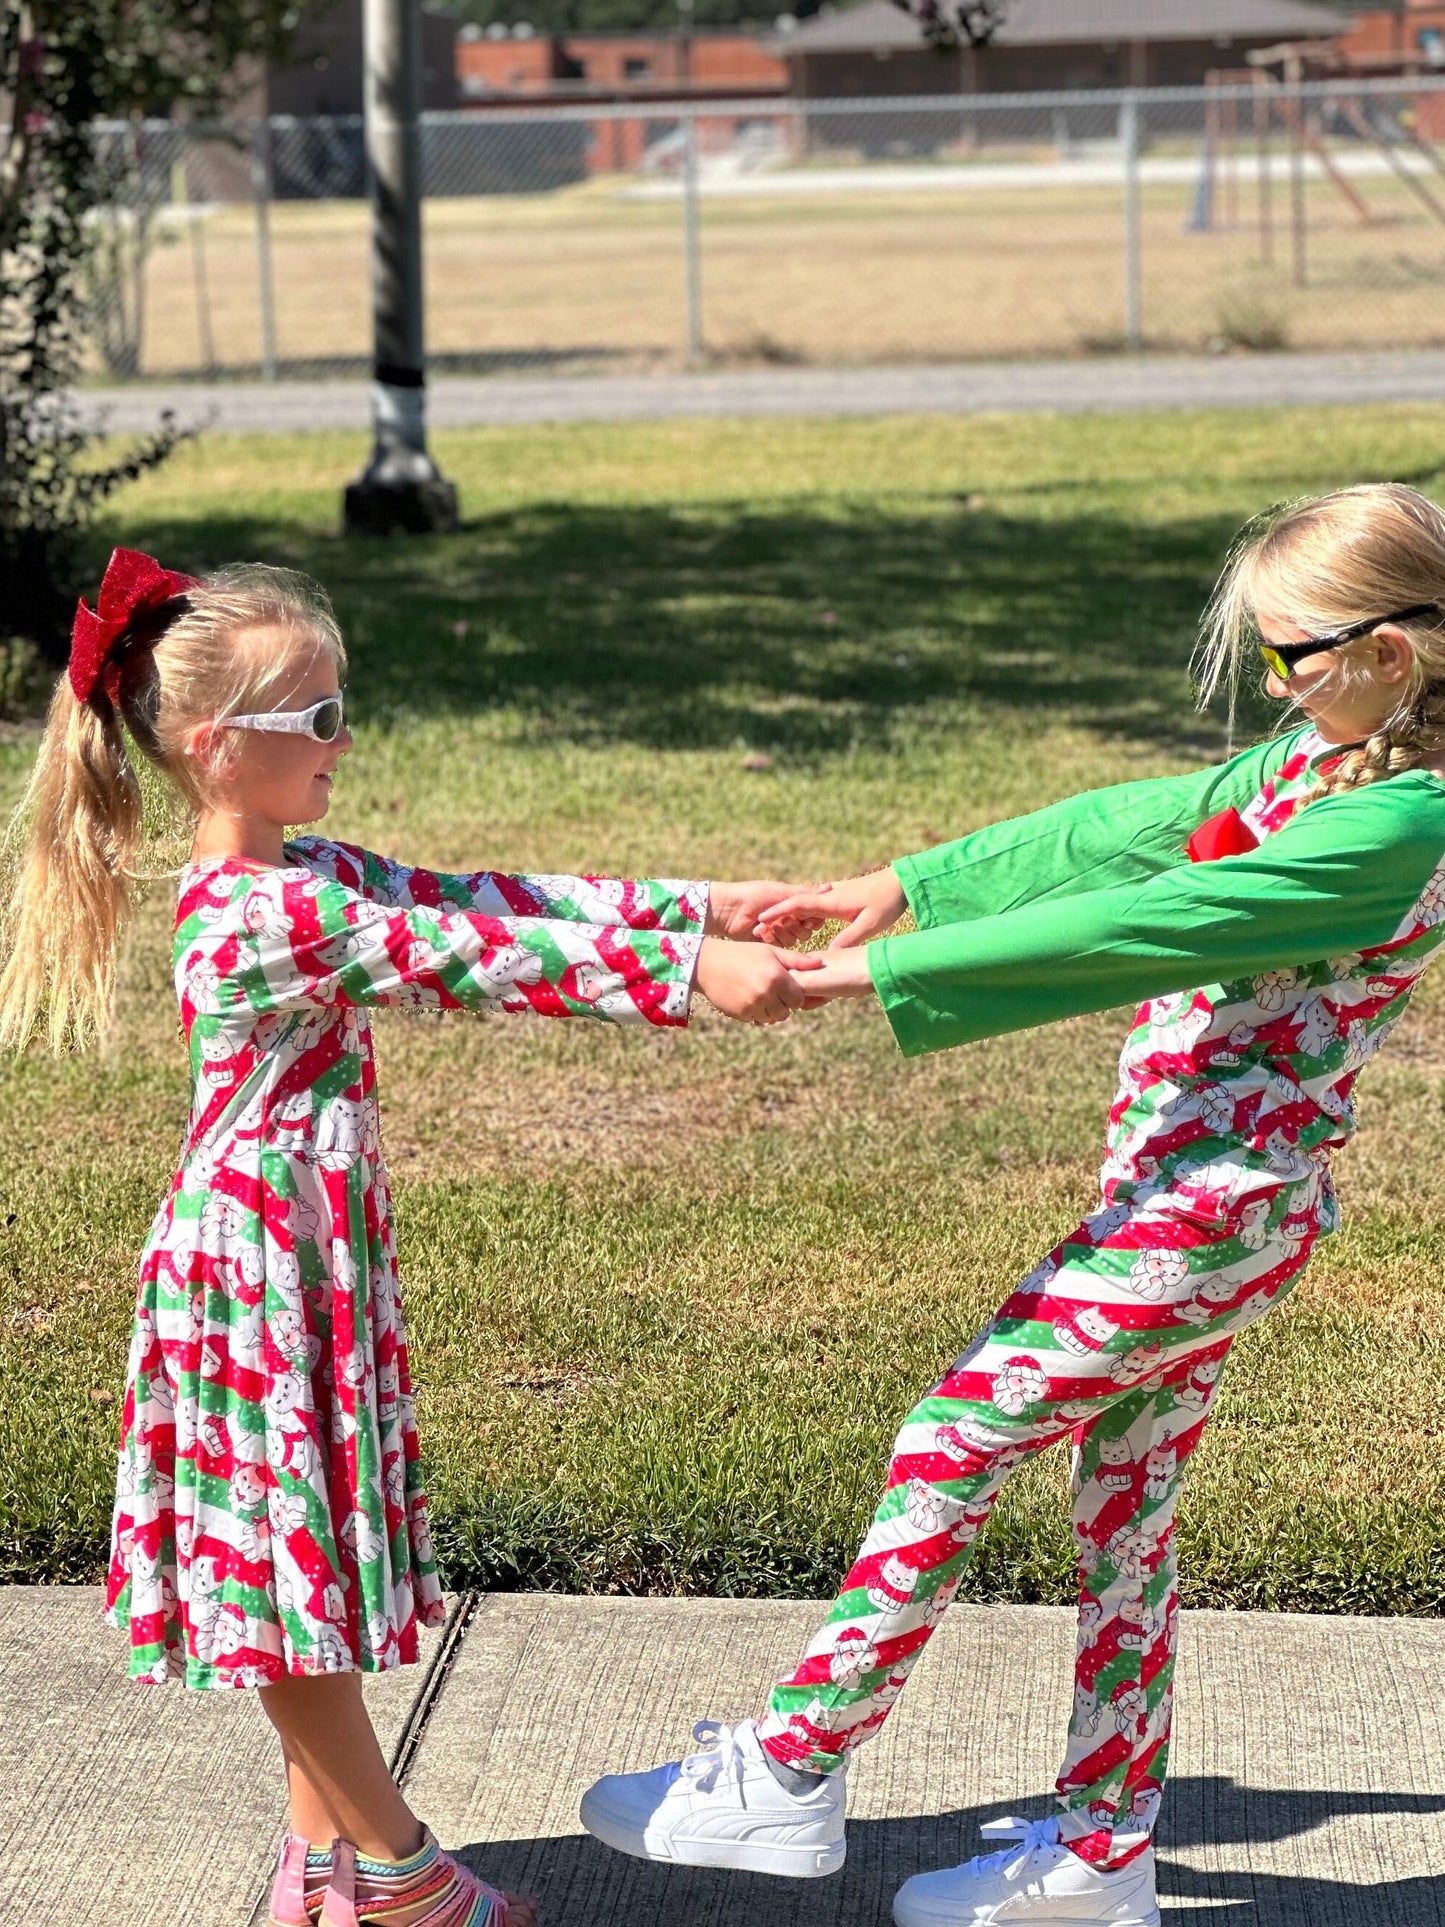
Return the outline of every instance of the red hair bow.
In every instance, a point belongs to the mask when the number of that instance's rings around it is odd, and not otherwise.
[[[87,701],[101,682],[111,699],[115,699],[119,670],[112,657],[137,616],[151,612],[195,586],[198,579],[162,568],[155,559],[140,552],[117,548],[112,554],[103,578],[94,613],[81,598],[73,622],[69,670],[70,685],[78,701]]]

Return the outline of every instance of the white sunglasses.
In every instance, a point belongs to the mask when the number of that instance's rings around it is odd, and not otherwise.
[[[343,697],[324,699],[306,709],[297,711],[286,710],[233,716],[220,719],[219,727],[252,730],[265,732],[303,735],[326,744],[334,740],[343,726]]]

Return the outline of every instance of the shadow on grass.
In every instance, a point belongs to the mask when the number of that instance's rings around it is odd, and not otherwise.
[[[1114,512],[1011,514],[940,497],[686,506],[541,503],[475,520],[454,538],[346,539],[256,517],[148,523],[131,534],[181,568],[204,569],[241,556],[285,562],[316,576],[332,593],[350,642],[352,712],[364,722],[502,708],[520,713],[538,738],[673,749],[713,749],[741,744],[803,759],[866,745],[886,749],[902,733],[985,714],[993,725],[1026,731],[1054,718],[1188,755],[1213,753],[1219,732],[1193,715],[1184,677],[1201,603],[1232,531],[1228,518],[1204,517],[1141,527]]]
[[[656,1866],[623,1857],[584,1835],[476,1844],[459,1856],[493,1884],[538,1896],[541,1918],[575,1927],[752,1927],[786,1919],[789,1927],[872,1927],[890,1920],[893,1894],[915,1872],[957,1864],[988,1846],[979,1840],[978,1826],[1000,1810],[989,1806],[925,1816],[850,1821],[848,1860],[840,1877],[785,1882],[756,1875]],[[1445,1812],[1445,1794],[1256,1789],[1215,1775],[1171,1781],[1160,1839],[1159,1889],[1167,1921],[1182,1927],[1213,1927],[1221,1921],[1282,1927],[1441,1927],[1445,1920],[1445,1880],[1421,1876],[1368,1886],[1333,1876],[1332,1843],[1320,1842],[1320,1873],[1312,1877],[1238,1871],[1206,1871],[1170,1862],[1170,1848],[1261,1845],[1303,1835],[1342,1819],[1397,1814],[1424,1816]]]

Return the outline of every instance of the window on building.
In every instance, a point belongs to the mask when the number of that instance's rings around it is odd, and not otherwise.
[[[651,70],[651,62],[647,57],[629,56],[623,60],[623,76],[625,80],[632,81],[646,78]]]
[[[1417,42],[1420,52],[1431,65],[1445,65],[1445,31],[1439,28],[1423,27],[1417,31]]]

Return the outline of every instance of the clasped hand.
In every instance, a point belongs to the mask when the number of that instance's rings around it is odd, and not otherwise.
[[[868,995],[872,986],[862,946],[897,922],[907,908],[904,894],[891,868],[846,881],[815,886],[769,881],[714,885],[697,974],[697,986],[717,1010],[740,1021],[762,1025],[784,1021],[795,1010],[816,1008],[837,998]],[[826,951],[798,953],[794,947],[834,920],[845,924]]]

